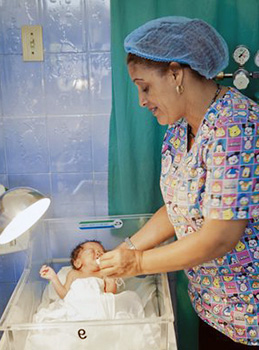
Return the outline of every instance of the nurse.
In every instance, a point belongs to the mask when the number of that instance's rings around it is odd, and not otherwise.
[[[193,306],[203,323],[214,335],[210,345],[220,349],[241,349],[259,346],[258,307],[259,301],[259,264],[258,229],[259,221],[258,194],[259,186],[258,182],[259,166],[256,162],[259,150],[258,135],[259,131],[258,122],[259,108],[257,104],[232,87],[226,87],[216,84],[213,78],[228,65],[228,49],[225,41],[216,30],[202,20],[182,17],[166,17],[153,20],[136,29],[125,38],[124,46],[127,53],[128,72],[138,91],[140,105],[149,109],[160,125],[169,125],[163,141],[162,154],[161,187],[164,204],[143,227],[117,249],[106,253],[99,259],[103,275],[112,277],[129,276],[175,271],[184,269],[189,280],[188,292]],[[158,247],[159,244],[175,236],[177,241]]]

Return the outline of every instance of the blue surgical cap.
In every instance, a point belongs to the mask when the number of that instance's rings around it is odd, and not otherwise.
[[[160,18],[150,21],[131,32],[125,39],[124,44],[125,51],[150,60],[168,62],[174,61],[180,63],[189,65],[194,70],[209,79],[215,77],[218,73],[226,68],[228,64],[229,57],[227,44],[220,34],[215,29],[205,22],[199,19],[193,19],[177,16],[169,16]]]

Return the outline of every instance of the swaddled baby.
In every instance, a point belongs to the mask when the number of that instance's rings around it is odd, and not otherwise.
[[[40,271],[41,277],[50,280],[51,284],[45,289],[42,302],[33,317],[33,321],[38,324],[59,323],[53,328],[44,327],[30,331],[26,340],[25,350],[54,350],[58,349],[67,350],[75,349],[82,350],[86,348],[92,350],[104,348],[108,350],[132,349],[141,350],[151,349],[158,350],[155,338],[160,331],[142,323],[136,325],[134,320],[125,326],[120,320],[116,325],[109,325],[109,320],[117,320],[143,318],[145,317],[143,305],[138,294],[130,290],[118,291],[117,281],[113,279],[102,279],[97,259],[104,253],[105,249],[99,241],[85,241],[77,246],[71,253],[71,267],[65,267],[57,274],[51,267],[43,265]],[[90,320],[107,320],[106,327],[96,324],[94,327],[83,323],[77,324],[72,321],[87,321]],[[50,292],[57,294],[48,302],[43,298]],[[80,331],[84,332],[85,336],[80,338]]]
[[[118,280],[110,278],[102,278],[98,263],[98,258],[106,251],[99,241],[92,240],[81,243],[72,250],[71,255],[71,262],[72,268],[68,273],[64,284],[62,284],[56,272],[49,266],[43,265],[40,271],[41,277],[50,280],[54,288],[60,299],[55,302],[50,304],[47,308],[40,309],[34,318],[36,322],[41,322],[57,320],[79,320],[102,319],[129,318],[144,318],[144,310],[140,299],[136,293],[132,291],[125,291],[117,294],[117,289],[118,282],[123,283],[122,279]]]

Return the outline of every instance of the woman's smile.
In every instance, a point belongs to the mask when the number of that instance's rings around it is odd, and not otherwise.
[[[138,88],[139,103],[141,107],[146,107],[157,119],[159,124],[164,125],[170,124],[174,122],[180,118],[178,108],[179,104],[176,100],[175,85],[171,75],[168,73],[159,73],[154,69],[146,67],[140,64],[133,64],[129,63],[128,68],[129,74],[133,82]]]
[[[155,116],[157,109],[157,107],[152,107],[154,108],[149,108],[149,109],[154,116]]]

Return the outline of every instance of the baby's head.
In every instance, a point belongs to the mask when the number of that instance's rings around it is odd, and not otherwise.
[[[76,270],[80,270],[83,266],[87,266],[90,268],[95,268],[98,266],[96,262],[96,258],[97,260],[105,251],[105,250],[100,241],[94,240],[87,240],[77,245],[72,251],[70,256],[70,260],[72,267]]]

